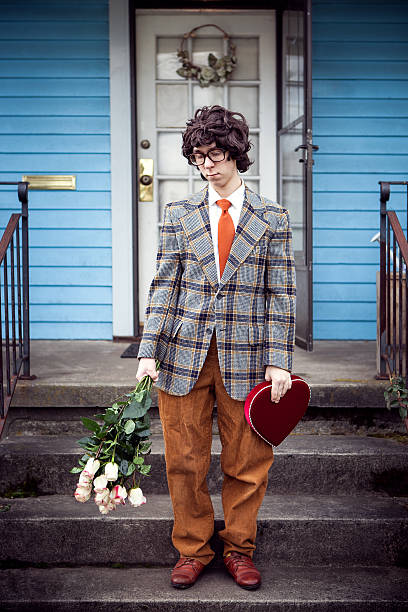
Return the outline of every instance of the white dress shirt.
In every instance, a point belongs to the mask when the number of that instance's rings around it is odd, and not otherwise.
[[[245,195],[245,185],[243,180],[241,178],[241,185],[231,194],[223,198],[216,191],[209,183],[208,196],[209,214],[214,252],[215,260],[217,269],[218,281],[220,281],[220,272],[218,246],[218,224],[222,211],[222,209],[216,203],[217,200],[222,199],[226,199],[230,201],[231,205],[228,209],[236,230],[239,220]]]

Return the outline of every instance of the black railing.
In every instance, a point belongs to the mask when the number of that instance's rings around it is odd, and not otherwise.
[[[388,378],[393,375],[404,377],[408,386],[407,350],[408,344],[407,276],[408,258],[408,243],[395,211],[387,211],[387,203],[390,198],[391,185],[405,186],[407,191],[407,215],[408,213],[408,182],[388,182],[380,181],[380,276],[378,336],[379,344],[379,367],[378,378]]]
[[[0,185],[16,185],[19,200],[21,204],[21,213],[12,213],[0,242],[0,270],[3,266],[3,277],[0,272],[0,277],[3,290],[3,296],[0,288],[0,435],[1,435],[10,405],[18,379],[34,380],[36,376],[30,374],[29,302],[29,260],[28,237],[28,182],[0,182]],[[2,329],[4,320],[5,342],[6,389],[4,387],[4,369]],[[11,299],[11,334],[12,374],[10,360],[10,345],[9,284]],[[18,337],[16,337],[16,308],[17,306]],[[21,221],[21,258],[20,255],[20,217]],[[8,265],[10,266],[10,284],[8,277]],[[2,298],[4,305],[4,318],[2,314]],[[8,261],[8,250],[10,255],[10,265]],[[17,287],[17,305],[15,297]],[[19,373],[23,367],[23,374]]]

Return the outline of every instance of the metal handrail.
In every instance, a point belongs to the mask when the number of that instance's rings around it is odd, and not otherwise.
[[[399,185],[407,187],[407,215],[408,213],[408,181],[390,182],[380,181],[380,277],[379,332],[380,354],[380,366],[377,378],[389,378],[393,375],[405,376],[407,386],[408,384],[408,310],[407,306],[408,286],[407,272],[408,266],[408,244],[396,212],[386,210],[387,203],[390,197],[390,185]],[[391,243],[391,231],[392,233],[392,246]],[[405,282],[402,281],[405,274]],[[399,253],[397,260],[397,249]]]
[[[2,296],[0,291],[0,431],[1,435],[18,379],[32,380],[37,377],[30,374],[29,302],[29,263],[28,240],[28,182],[0,182],[0,185],[17,185],[18,198],[21,204],[21,213],[13,213],[10,217],[6,228],[0,241],[0,270],[3,265],[4,326],[5,330],[6,389],[4,391],[3,374],[3,350],[1,310],[1,302]],[[8,250],[10,250],[10,282],[12,321],[11,329],[12,333],[12,375],[10,371],[9,305],[8,256]],[[18,350],[18,358],[16,350],[16,332],[15,273],[17,286]],[[20,219],[21,217],[22,255],[22,267],[20,263]],[[14,245],[14,235],[16,240],[16,247]],[[14,254],[16,248],[16,265]],[[21,281],[21,266],[22,268],[22,284]],[[23,367],[23,374],[19,373]]]

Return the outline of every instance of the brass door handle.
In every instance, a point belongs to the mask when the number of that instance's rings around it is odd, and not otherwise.
[[[139,181],[140,185],[139,190],[139,200],[146,202],[153,201],[153,159],[139,159]]]

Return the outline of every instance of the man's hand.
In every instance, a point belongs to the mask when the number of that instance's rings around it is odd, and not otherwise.
[[[282,396],[283,397],[287,390],[291,388],[292,384],[290,373],[286,370],[282,368],[275,366],[270,365],[266,366],[265,377],[265,381],[272,381],[271,392],[271,401],[278,403]]]
[[[155,383],[158,378],[158,372],[156,368],[156,362],[154,358],[140,358],[139,363],[138,369],[136,375],[136,379],[140,382],[145,375],[149,375]]]

